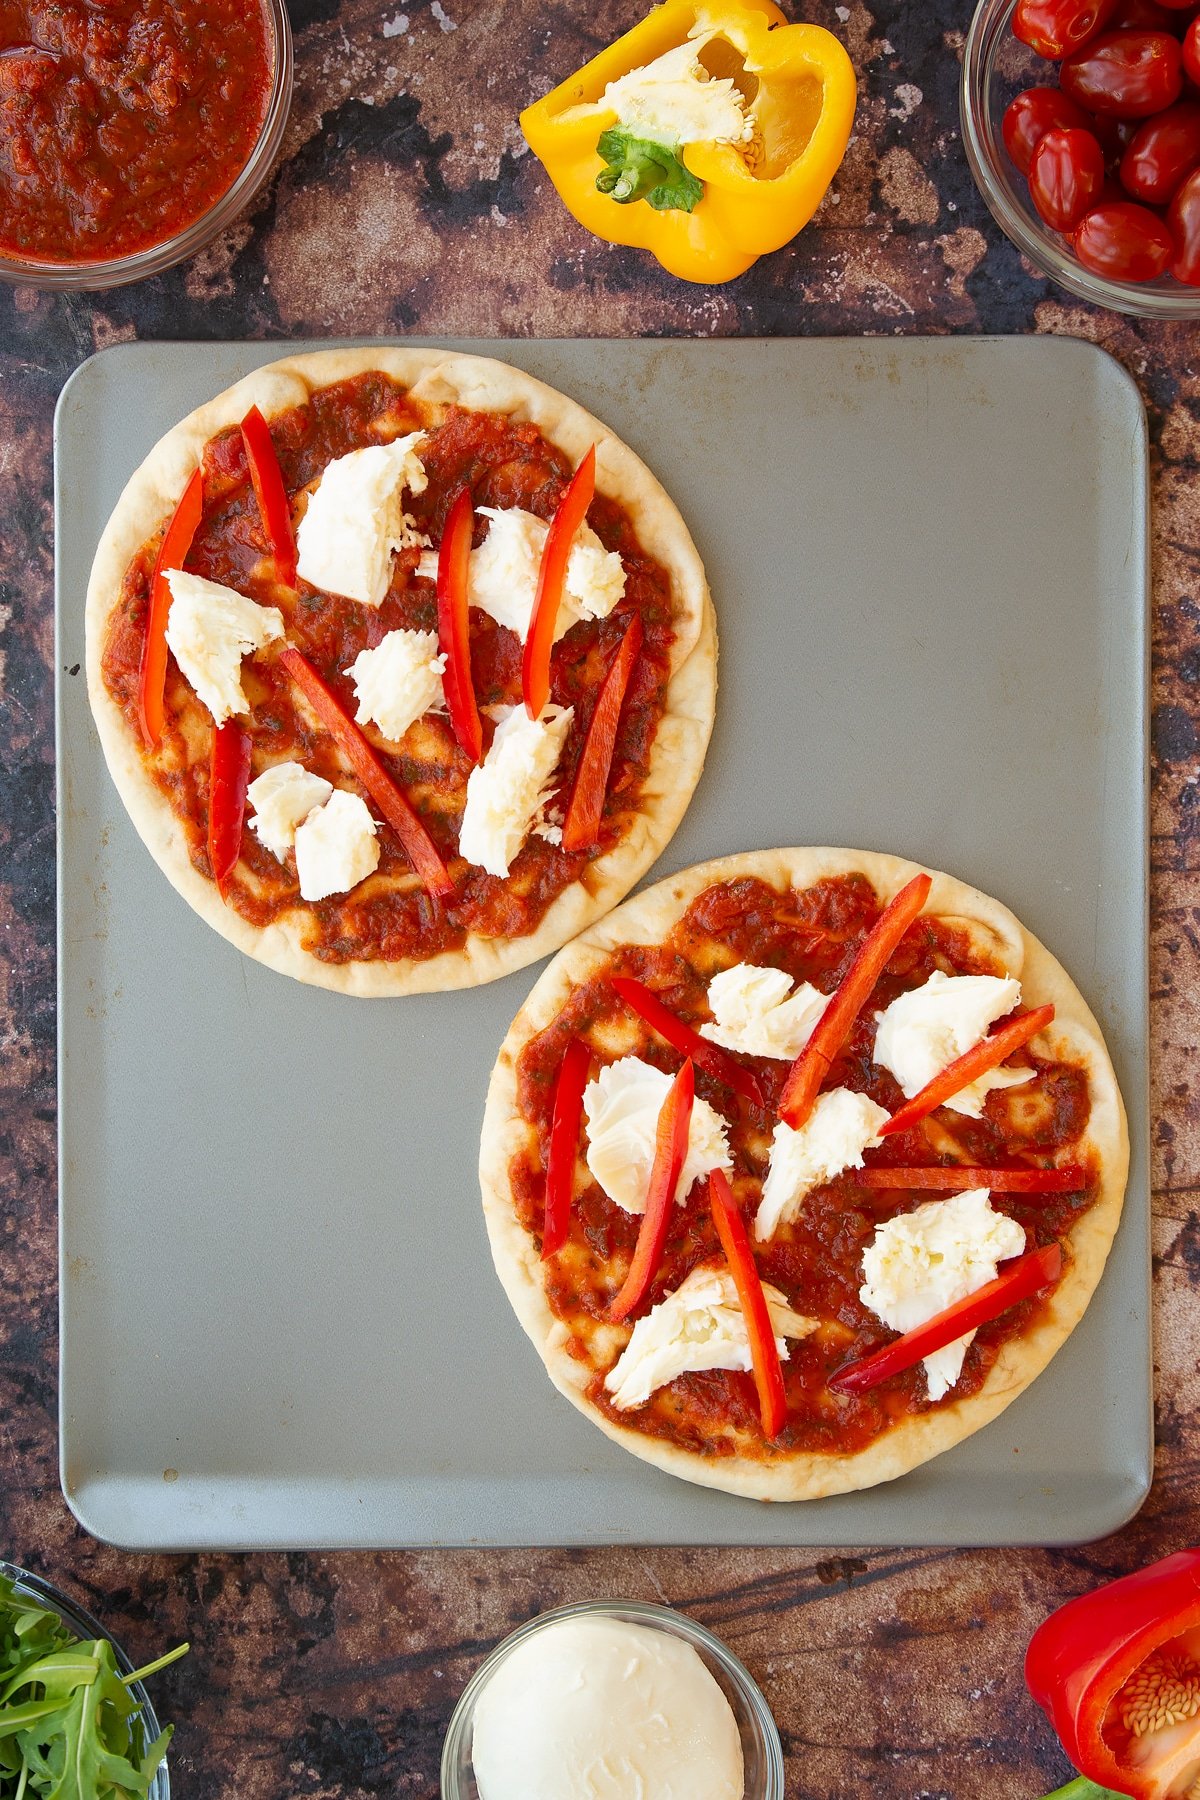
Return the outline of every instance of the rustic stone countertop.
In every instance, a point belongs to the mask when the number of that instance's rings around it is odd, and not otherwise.
[[[0,1197],[0,1551],[63,1582],[142,1658],[186,1634],[194,1652],[155,1683],[161,1713],[179,1726],[172,1761],[177,1793],[215,1800],[436,1794],[440,1743],[455,1698],[484,1652],[515,1624],[563,1600],[610,1594],[673,1602],[718,1631],[760,1679],[780,1724],[795,1800],[1032,1799],[1068,1777],[1061,1753],[1020,1679],[1024,1644],[1048,1610],[1091,1584],[1197,1539],[1200,1436],[1191,1418],[1200,1338],[1200,1216],[1197,1183],[1200,903],[1195,881],[1200,759],[1200,331],[1136,323],[1071,302],[1025,266],[985,213],[965,163],[957,121],[958,63],[971,0],[812,0],[805,10],[849,44],[862,81],[856,139],[817,220],[797,242],[722,289],[685,287],[644,256],[595,244],[569,218],[519,135],[517,111],[638,17],[644,0],[616,0],[599,10],[561,0],[292,0],[298,78],[282,161],[251,213],[196,261],[140,286],[94,297],[0,291]],[[1141,1517],[1113,1540],[1055,1552],[649,1550],[142,1557],[99,1546],[77,1528],[59,1492],[56,1470],[52,411],[63,381],[92,350],[127,339],[346,335],[669,335],[1040,332],[1082,336],[1106,346],[1137,379],[1150,413],[1154,496],[1153,1119],[1159,1476]]]

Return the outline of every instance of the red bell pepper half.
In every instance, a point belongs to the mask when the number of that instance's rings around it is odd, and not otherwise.
[[[848,971],[826,1007],[809,1040],[791,1067],[779,1104],[780,1117],[793,1129],[799,1130],[808,1119],[824,1079],[897,947],[925,904],[933,882],[928,873],[918,874],[894,897],[865,938]]]
[[[343,709],[339,700],[320,674],[298,650],[288,644],[279,653],[279,661],[297,685],[319,719],[334,738],[338,748],[391,827],[427,891],[443,899],[453,893],[453,884],[437,850],[415,811],[379,761],[363,733]]]
[[[562,1249],[568,1234],[583,1098],[590,1062],[590,1049],[581,1039],[571,1038],[561,1063],[555,1090],[545,1188],[542,1260]]]
[[[620,1323],[643,1304],[660,1264],[676,1190],[686,1156],[694,1093],[694,1069],[690,1060],[684,1063],[665,1098],[657,1123],[655,1153],[650,1176],[646,1205],[627,1277],[609,1310],[609,1319]]]
[[[437,592],[439,647],[446,657],[443,686],[452,728],[459,746],[474,765],[481,761],[483,749],[482,725],[473,688],[469,635],[468,572],[474,521],[474,509],[470,489],[464,488],[455,500],[447,518],[438,555]]]
[[[227,719],[215,729],[211,754],[209,804],[208,848],[213,877],[224,901],[228,882],[239,859],[251,762],[251,740],[249,734],[233,719]]]
[[[1015,1304],[1035,1294],[1058,1278],[1062,1265],[1061,1247],[1056,1243],[1021,1256],[980,1289],[865,1358],[840,1370],[827,1383],[832,1391],[862,1394],[995,1318]]]
[[[535,720],[539,718],[550,696],[550,663],[558,614],[564,590],[570,550],[594,496],[596,451],[593,445],[579,465],[565,491],[549,527],[540,562],[536,595],[523,655],[522,680],[524,701],[529,715]]]
[[[1046,1004],[1016,1017],[949,1064],[911,1099],[906,1102],[880,1129],[880,1136],[884,1137],[913,1126],[983,1074],[998,1066],[1051,1022],[1055,1015],[1054,1004]]]
[[[286,586],[295,587],[297,578],[297,557],[290,502],[284,485],[276,451],[268,426],[257,406],[253,406],[241,422],[241,430],[251,479],[265,535],[276,565],[277,578]]]
[[[744,1222],[724,1172],[716,1168],[709,1175],[709,1197],[713,1219],[736,1286],[743,1316],[746,1322],[764,1436],[769,1440],[776,1439],[786,1419],[787,1405],[781,1365],[767,1303]]]
[[[993,1169],[946,1165],[920,1168],[868,1167],[850,1172],[850,1177],[858,1186],[882,1190],[933,1190],[964,1191],[979,1188],[1031,1196],[1080,1192],[1087,1187],[1088,1172],[1078,1164],[1046,1168]]]
[[[165,578],[166,570],[182,568],[201,520],[203,508],[203,476],[199,466],[188,482],[165,531],[152,574],[139,681],[139,719],[144,746],[148,749],[157,748],[165,721],[164,698],[168,651],[166,633],[171,597]]]
[[[622,706],[632,670],[642,645],[643,631],[640,616],[635,613],[630,622],[600,691],[589,727],[563,827],[562,844],[565,850],[573,852],[589,848],[597,843]]]
[[[673,1047],[749,1103],[761,1109],[765,1108],[764,1097],[754,1074],[741,1065],[722,1047],[705,1038],[670,1010],[642,983],[634,978],[613,976],[610,983],[624,1002]]]

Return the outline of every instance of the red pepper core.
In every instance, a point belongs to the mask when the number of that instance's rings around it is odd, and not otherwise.
[[[268,426],[257,406],[253,406],[241,422],[241,429],[250,476],[266,538],[275,562],[278,581],[294,588],[297,580],[297,557],[290,502],[284,485],[276,451]]]
[[[438,555],[437,594],[439,647],[446,657],[443,686],[452,728],[459,746],[474,765],[481,761],[483,749],[482,726],[474,691],[470,655],[468,589],[468,572],[475,512],[470,490],[464,487],[456,499],[447,518]]]
[[[981,1188],[1024,1195],[1057,1194],[1083,1191],[1087,1184],[1087,1171],[1079,1165],[1065,1165],[1047,1168],[989,1169],[950,1165],[918,1168],[866,1167],[850,1172],[850,1178],[857,1186],[885,1190],[895,1189],[906,1190],[929,1189],[959,1191]]]
[[[975,1292],[868,1356],[836,1373],[827,1383],[831,1391],[862,1394],[995,1318],[1057,1279],[1062,1267],[1061,1247],[1056,1243],[1023,1255]]]
[[[775,1440],[785,1423],[787,1407],[781,1364],[767,1302],[744,1222],[724,1172],[716,1168],[709,1175],[709,1198],[713,1219],[736,1286],[749,1337],[753,1372],[759,1400],[763,1433],[768,1440]]]
[[[660,1264],[676,1190],[686,1156],[694,1093],[694,1069],[690,1060],[684,1062],[665,1099],[657,1121],[655,1153],[649,1183],[646,1205],[633,1256],[624,1284],[609,1309],[609,1319],[620,1323],[643,1304]]]
[[[300,652],[288,644],[279,653],[279,662],[293,679],[320,720],[334,738],[338,748],[391,827],[424,886],[431,894],[445,898],[453,893],[453,884],[433,843],[415,811],[380,762],[360,729],[346,714],[332,689]]]
[[[564,850],[573,852],[589,848],[598,842],[602,814],[623,702],[632,670],[642,645],[643,631],[640,616],[635,613],[630,622],[600,691],[588,730],[563,828],[562,843]]]
[[[571,1038],[561,1063],[555,1091],[546,1177],[542,1259],[546,1260],[562,1248],[568,1234],[583,1099],[590,1063],[590,1050],[581,1039]]]
[[[881,1126],[879,1135],[884,1137],[913,1126],[983,1074],[994,1068],[1027,1043],[1055,1018],[1054,1004],[1047,1004],[1014,1018],[952,1062]]]
[[[151,583],[139,681],[139,718],[143,741],[147,749],[157,748],[165,722],[164,694],[168,652],[166,634],[171,595],[164,575],[168,569],[182,568],[202,516],[204,492],[202,472],[198,466],[190,479],[167,526],[155,563]]]
[[[668,1043],[738,1095],[760,1109],[765,1108],[765,1101],[757,1080],[751,1071],[738,1064],[725,1049],[705,1038],[671,1011],[642,983],[634,978],[613,976],[611,986],[625,1002]]]
[[[244,728],[231,718],[216,727],[213,739],[210,770],[208,845],[210,865],[220,895],[225,901],[227,885],[240,856],[246,798],[251,764],[251,738]]]
[[[924,906],[932,886],[932,878],[924,872],[913,878],[890,902],[864,940],[841,984],[831,997],[808,1042],[791,1067],[780,1101],[779,1115],[792,1129],[799,1130],[809,1117],[823,1081],[896,948]]]
[[[523,697],[530,717],[538,720],[550,696],[550,663],[559,609],[563,595],[570,552],[594,495],[596,458],[594,445],[579,465],[565,491],[549,527],[540,562],[536,595],[524,650],[522,672]]]

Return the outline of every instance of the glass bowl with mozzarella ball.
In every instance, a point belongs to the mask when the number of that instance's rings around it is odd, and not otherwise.
[[[672,1653],[691,1651],[726,1702],[741,1749],[742,1781],[741,1800],[785,1800],[784,1759],[779,1734],[763,1694],[743,1665],[713,1633],[686,1615],[664,1605],[603,1600],[567,1604],[527,1622],[500,1642],[478,1669],[459,1698],[445,1738],[441,1766],[441,1800],[503,1800],[506,1792],[531,1795],[531,1754],[528,1735],[522,1737],[521,1765],[506,1780],[495,1778],[495,1748],[486,1747],[477,1731],[480,1726],[495,1739],[485,1696],[499,1694],[539,1645],[545,1648],[563,1625],[608,1625],[664,1635]],[[563,1800],[575,1800],[569,1785],[561,1789]],[[614,1741],[613,1755],[622,1755],[621,1745]],[[525,1732],[528,1722],[521,1720],[516,1727]]]
[[[1061,64],[1044,59],[1015,36],[1012,28],[1018,0],[980,0],[968,31],[963,56],[960,95],[963,141],[974,179],[994,219],[1021,254],[1043,274],[1074,296],[1114,311],[1140,317],[1165,320],[1200,320],[1200,288],[1183,284],[1168,273],[1151,281],[1135,282],[1098,274],[1081,264],[1068,237],[1050,229],[1031,200],[1028,180],[1009,155],[1003,136],[1004,114],[1018,94],[1031,87],[1058,87]],[[1180,12],[1181,26],[1192,15]]]

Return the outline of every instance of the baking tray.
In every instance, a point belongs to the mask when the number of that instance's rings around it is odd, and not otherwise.
[[[721,636],[719,713],[708,766],[685,822],[650,878],[734,850],[813,842],[878,847],[949,870],[1007,902],[1073,973],[1104,1027],[1130,1111],[1133,1158],[1125,1221],[1089,1315],[1046,1373],[998,1422],[898,1483],[814,1504],[765,1506],[682,1484],[619,1451],[554,1392],[492,1274],[476,1183],[477,1141],[489,1067],[536,969],[469,993],[363,1002],[301,986],[252,963],[202,924],[150,863],[109,783],[85,701],[82,604],[92,550],[123,483],[160,432],[285,344],[128,344],[96,355],[66,385],[56,419],[60,911],[61,1471],[65,1496],[87,1530],[125,1546],[150,1548],[656,1542],[812,1545],[1073,1542],[1114,1530],[1141,1504],[1151,1476],[1147,1123],[1146,731],[1147,455],[1138,391],[1114,361],[1082,341],[965,340],[494,342],[456,346],[505,356],[581,400],[640,451],[682,507],[711,575]]]

